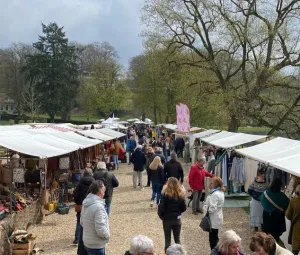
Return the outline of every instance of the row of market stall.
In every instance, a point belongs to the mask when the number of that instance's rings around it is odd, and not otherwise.
[[[100,156],[104,159],[104,150],[100,149],[107,143],[111,143],[114,140],[125,136],[126,134],[106,128],[85,130],[66,124],[59,125],[26,125],[4,126],[0,126],[0,144],[2,151],[0,169],[0,220],[4,218],[7,213],[23,210],[29,204],[34,200],[40,197],[40,194],[49,194],[43,198],[46,208],[54,210],[56,206],[70,200],[74,185],[73,181],[76,175],[80,175],[87,162],[91,162]]]

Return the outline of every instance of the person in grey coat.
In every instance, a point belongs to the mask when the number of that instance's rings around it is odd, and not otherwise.
[[[103,181],[97,180],[91,184],[90,188],[90,192],[84,200],[82,204],[81,218],[80,222],[83,228],[83,241],[88,255],[105,255],[105,247],[109,240],[110,236],[108,217],[105,208],[105,200],[103,199],[105,192],[105,187]]]

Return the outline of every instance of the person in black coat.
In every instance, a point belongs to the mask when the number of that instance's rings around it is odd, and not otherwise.
[[[156,147],[155,154],[155,156],[159,156],[161,159],[161,163],[164,165],[166,163],[166,159],[163,155],[163,151],[161,147]]]
[[[95,171],[94,175],[94,179],[97,180],[101,180],[104,182],[106,189],[104,199],[105,199],[106,207],[106,211],[109,216],[110,212],[110,211],[113,194],[113,189],[119,186],[119,183],[117,179],[113,173],[107,171],[106,165],[105,162],[98,162],[96,171]]]
[[[181,220],[181,215],[186,209],[185,196],[180,183],[176,178],[170,177],[167,182],[166,187],[163,191],[163,193],[160,199],[160,203],[158,207],[158,216],[162,219],[165,239],[165,252],[171,243],[171,233],[173,232],[174,239],[175,243],[180,244]]]
[[[131,157],[131,162],[132,162],[134,166],[133,177],[133,188],[136,189],[137,185],[137,180],[139,181],[140,187],[142,190],[143,188],[143,179],[142,177],[145,166],[145,165],[147,161],[146,157],[142,150],[142,146],[140,145],[139,144]]]
[[[77,213],[76,215],[77,219],[76,227],[74,244],[78,244],[78,248],[77,253],[79,255],[85,255],[87,254],[83,244],[82,237],[82,226],[80,225],[81,207],[83,201],[86,197],[89,191],[90,184],[94,181],[94,178],[92,177],[93,173],[91,169],[87,167],[84,171],[83,177],[81,178],[79,183],[76,187],[73,194],[74,198],[75,205],[75,209]]]
[[[170,161],[169,161],[164,165],[165,181],[169,180],[168,179],[168,178],[173,177],[177,178],[181,183],[182,184],[184,180],[184,172],[181,163],[177,161],[177,156],[175,152],[172,152]]]

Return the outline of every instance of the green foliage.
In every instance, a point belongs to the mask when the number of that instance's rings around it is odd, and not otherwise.
[[[42,23],[43,35],[39,37],[39,41],[33,44],[33,47],[37,50],[33,55],[28,55],[23,70],[25,72],[27,80],[36,84],[37,92],[40,93],[40,101],[42,111],[47,112],[53,122],[54,116],[60,112],[65,120],[73,106],[74,100],[76,96],[79,83],[78,78],[78,66],[76,62],[76,50],[74,46],[70,46],[63,30],[63,27],[58,27],[57,23],[51,23],[47,26]]]

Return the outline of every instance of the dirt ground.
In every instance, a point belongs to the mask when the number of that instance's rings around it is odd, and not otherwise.
[[[155,242],[155,254],[162,254],[164,246],[164,237],[162,223],[157,214],[155,208],[150,208],[151,188],[146,188],[142,191],[132,189],[132,167],[125,164],[121,164],[120,170],[113,171],[120,183],[120,187],[115,190],[111,209],[110,224],[111,238],[106,248],[106,255],[123,255],[129,248],[130,241],[133,236],[141,234],[149,236]],[[51,255],[69,255],[76,254],[77,246],[72,245],[74,238],[76,219],[74,208],[71,207],[69,215],[62,215],[54,214],[47,216],[47,220],[44,224],[36,226],[32,231],[37,235],[37,247],[44,249],[44,254]],[[190,206],[183,216],[182,225],[181,241],[189,255],[210,255],[208,233],[202,231],[199,226],[201,215],[193,215]],[[224,208],[224,224],[221,231],[232,229],[236,231],[242,238],[242,250],[250,255],[249,248],[249,242],[252,232],[249,228],[248,223],[248,215],[242,208]],[[186,174],[189,166],[185,166]],[[186,182],[184,186],[188,187]],[[143,179],[146,180],[145,174]]]

